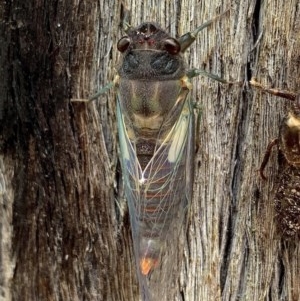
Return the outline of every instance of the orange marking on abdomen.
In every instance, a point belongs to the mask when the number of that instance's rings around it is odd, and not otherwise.
[[[141,273],[144,275],[148,275],[150,271],[156,267],[157,267],[158,263],[158,260],[150,257],[143,257],[140,261],[140,265]]]

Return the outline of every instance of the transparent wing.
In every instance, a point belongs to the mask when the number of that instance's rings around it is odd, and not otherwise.
[[[125,192],[128,203],[131,222],[133,242],[141,292],[144,300],[167,300],[174,283],[177,279],[179,268],[175,263],[180,262],[177,257],[183,252],[179,238],[187,213],[187,206],[192,196],[193,174],[194,130],[193,110],[190,100],[187,96],[183,101],[182,108],[177,120],[164,134],[159,134],[153,142],[149,140],[144,147],[130,140],[124,121],[124,117],[118,100],[117,112],[122,171],[125,184]],[[153,149],[153,154],[144,158],[143,153],[143,148],[148,149]]]

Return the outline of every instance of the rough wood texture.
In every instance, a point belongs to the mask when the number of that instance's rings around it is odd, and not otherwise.
[[[120,29],[121,1],[71,1],[67,3],[54,1],[17,1],[0,2],[0,116],[1,122],[0,153],[0,298],[7,300],[47,301],[52,300],[106,300],[110,301],[139,300],[133,260],[128,215],[122,192],[117,156],[114,92],[110,92],[99,101],[91,104],[71,104],[69,99],[87,97],[113,78],[117,61],[116,42],[123,35]],[[228,9],[228,13],[200,34],[187,56],[189,66],[201,68],[240,84],[222,85],[206,78],[194,78],[193,98],[201,105],[201,123],[197,135],[200,145],[196,155],[194,195],[185,247],[184,267],[177,284],[183,300],[192,301],[204,300],[295,301],[300,299],[300,253],[298,241],[284,241],[275,233],[272,197],[277,170],[276,153],[265,171],[269,179],[263,183],[257,172],[268,142],[277,136],[280,119],[286,112],[288,102],[251,89],[246,83],[253,74],[266,85],[299,91],[300,66],[300,5],[298,0],[280,1],[191,1],[131,1],[126,3],[132,12],[131,24],[135,25],[147,20],[155,21],[175,35],[181,35]],[[167,296],[165,300],[174,300],[173,296]]]

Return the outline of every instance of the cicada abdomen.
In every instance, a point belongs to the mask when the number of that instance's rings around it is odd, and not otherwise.
[[[278,145],[280,162],[279,163],[280,174],[277,181],[277,186],[274,198],[277,224],[280,231],[285,237],[300,237],[300,98],[298,94],[288,114],[282,122],[279,133],[279,137],[270,143],[260,170],[263,178],[263,170],[268,160],[271,150],[274,145]]]
[[[134,248],[141,292],[144,300],[165,300],[172,287],[167,284],[172,277],[177,260],[179,234],[186,217],[188,204],[192,197],[193,174],[194,130],[193,108],[189,95],[191,87],[190,80],[187,75],[182,53],[195,39],[184,36],[177,40],[171,37],[154,23],[144,23],[136,28],[130,28],[126,31],[127,35],[118,41],[118,50],[123,53],[123,60],[119,69],[119,79],[117,85],[117,113],[121,158],[122,171],[125,184],[125,193],[128,202]]]

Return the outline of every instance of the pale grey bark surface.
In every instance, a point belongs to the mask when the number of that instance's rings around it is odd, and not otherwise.
[[[0,4],[1,24],[0,49],[1,77],[0,86],[1,149],[0,160],[0,300],[106,300],[110,301],[139,300],[133,260],[128,214],[122,192],[120,168],[117,162],[117,149],[115,115],[115,96],[113,90],[102,97],[100,101],[88,104],[70,103],[70,98],[86,98],[113,79],[116,72],[118,57],[115,44],[123,34],[120,28],[121,1],[43,2],[6,1]],[[300,0],[278,1],[137,1],[127,1],[127,5],[132,14],[131,25],[137,25],[143,21],[155,21],[177,37],[229,9],[225,15],[200,34],[186,57],[189,66],[204,69],[235,83],[225,86],[204,77],[194,78],[193,97],[201,107],[201,119],[197,138],[200,144],[196,154],[194,193],[185,245],[184,267],[177,283],[183,300],[190,301],[240,300],[259,301],[300,300],[300,254],[298,241],[285,242],[276,232],[272,198],[277,172],[277,153],[273,154],[266,170],[269,179],[263,183],[257,172],[268,142],[277,136],[280,120],[287,112],[288,102],[253,90],[246,84],[253,75],[266,85],[299,91],[300,65]],[[166,296],[166,300],[174,300],[173,296]]]

